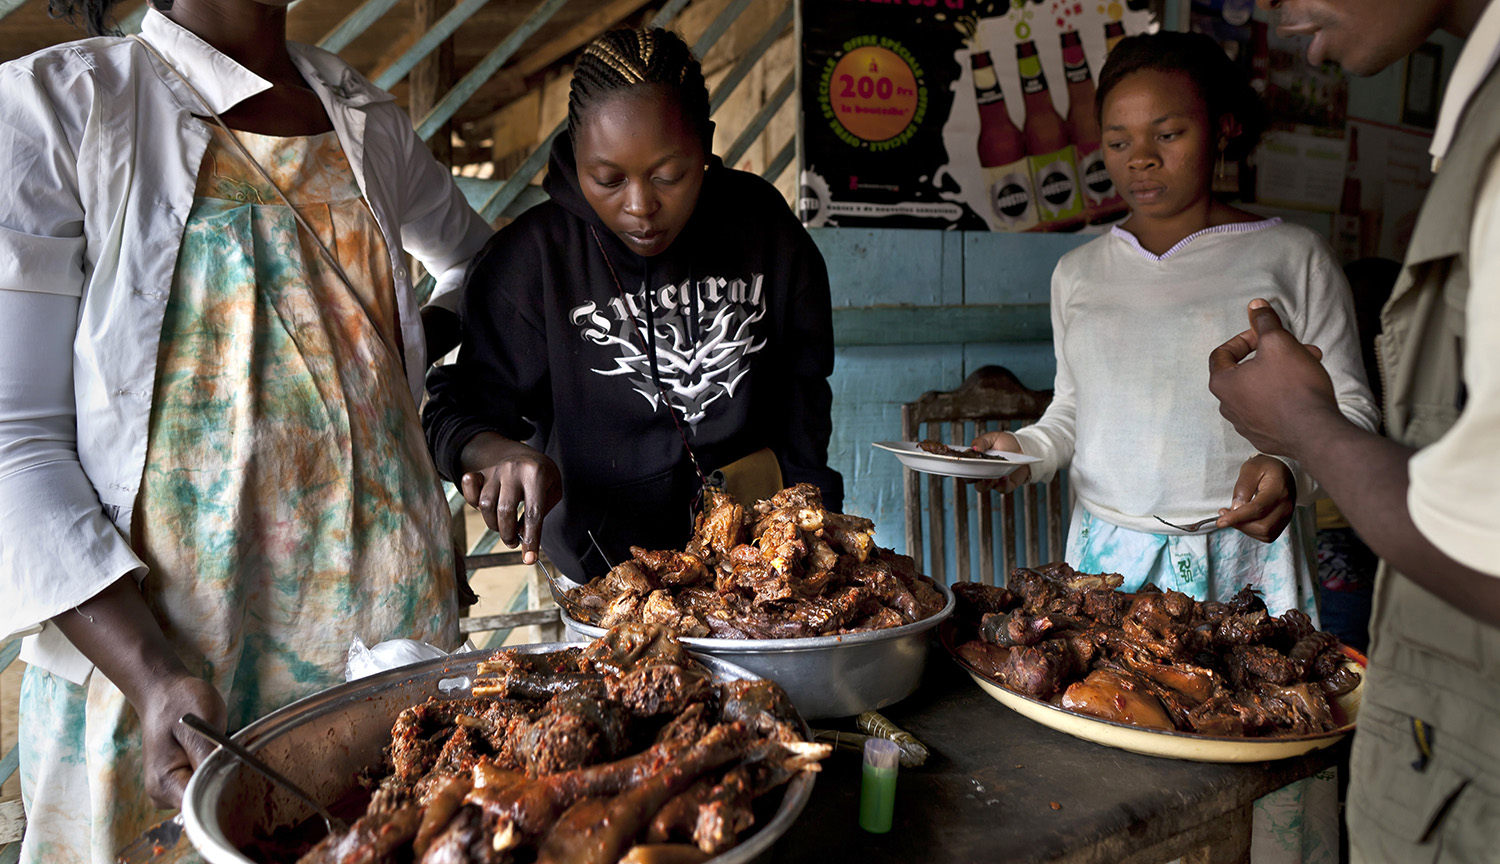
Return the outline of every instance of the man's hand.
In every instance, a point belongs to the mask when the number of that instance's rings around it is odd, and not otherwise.
[[[460,490],[469,504],[479,510],[487,526],[498,533],[505,544],[513,549],[519,542],[525,564],[535,563],[540,549],[540,533],[544,517],[561,499],[560,474],[554,462],[544,454],[522,443],[510,440],[491,431],[475,436],[464,448],[461,459],[466,471],[461,479]],[[525,518],[518,521],[517,510],[524,502]]]
[[[1302,344],[1283,327],[1280,318],[1264,299],[1255,299],[1247,307],[1251,327],[1214,350],[1209,357],[1211,392],[1219,399],[1221,414],[1232,423],[1237,431],[1263,453],[1295,457],[1308,421],[1328,412],[1340,416],[1331,379],[1320,362],[1322,354],[1316,346]]]
[[[146,790],[155,804],[162,809],[181,808],[183,793],[194,770],[217,746],[178,721],[187,713],[196,714],[221,732],[226,729],[227,713],[224,701],[212,684],[202,679],[184,673],[165,676],[152,680],[138,697],[137,709],[141,717]]]
[[[981,433],[971,444],[971,449],[983,452],[991,450],[1020,453],[1022,450],[1018,440],[1012,433],[1000,431]],[[1008,494],[1028,481],[1030,474],[1030,465],[1023,465],[998,480],[977,480],[975,484],[980,491],[996,490],[1001,494]]]
[[[1294,476],[1286,464],[1273,457],[1257,454],[1243,464],[1233,492],[1231,507],[1221,509],[1217,526],[1221,528],[1232,527],[1254,539],[1267,543],[1276,539],[1290,522],[1295,509],[1296,489]]]

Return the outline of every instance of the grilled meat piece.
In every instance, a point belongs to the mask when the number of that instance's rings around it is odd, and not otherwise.
[[[1006,612],[1019,606],[1022,599],[1007,588],[966,581],[955,583],[952,587],[956,602],[956,612],[961,619],[978,621],[988,614]]]
[[[826,511],[816,486],[799,483],[755,504],[751,514],[727,496],[715,492],[684,551],[654,551],[632,546],[632,558],[585,586],[567,591],[563,602],[568,613],[604,626],[633,621],[663,624],[690,635],[726,638],[796,638],[894,626],[927,618],[941,610],[946,600],[932,582],[919,574],[913,560],[873,545],[873,523],[866,518]]]
[[[1161,702],[1141,679],[1126,672],[1100,668],[1089,673],[1086,678],[1067,687],[1062,699],[1062,707],[1103,719],[1151,728],[1171,730],[1176,729]]]

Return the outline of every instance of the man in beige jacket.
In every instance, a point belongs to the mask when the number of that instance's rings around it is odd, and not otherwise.
[[[1500,568],[1500,89],[1500,3],[1487,0],[1259,0],[1278,13],[1281,33],[1312,36],[1309,61],[1333,60],[1356,74],[1370,74],[1400,60],[1438,28],[1467,38],[1443,102],[1432,146],[1435,177],[1414,232],[1401,278],[1382,314],[1381,355],[1389,439],[1361,430],[1339,414],[1316,347],[1297,344],[1262,300],[1250,304],[1250,328],[1212,352],[1210,386],[1236,429],[1264,452],[1295,458],[1329,493],[1358,532],[1383,558],[1375,596],[1370,669],[1354,745],[1347,813],[1352,857],[1357,862],[1500,861]]]

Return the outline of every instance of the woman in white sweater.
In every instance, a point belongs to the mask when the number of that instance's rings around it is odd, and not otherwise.
[[[1120,572],[1129,591],[1149,582],[1202,599],[1227,599],[1247,584],[1259,590],[1273,615],[1297,607],[1316,619],[1312,514],[1313,482],[1295,464],[1259,453],[1220,416],[1208,386],[1207,357],[1224,332],[1243,327],[1245,305],[1255,297],[1267,297],[1302,343],[1319,346],[1345,416],[1371,430],[1378,415],[1365,382],[1348,286],[1325,241],[1307,229],[1260,217],[1217,201],[1210,195],[1216,162],[1249,152],[1265,125],[1265,112],[1243,74],[1210,38],[1197,34],[1162,33],[1123,40],[1101,70],[1097,99],[1107,169],[1133,210],[1121,226],[1063,257],[1053,274],[1051,309],[1057,366],[1054,401],[1038,423],[1016,432],[980,435],[973,447],[1025,452],[1043,460],[1008,477],[1003,488],[1046,480],[1068,467],[1075,501],[1066,551],[1067,563],[1084,572]],[[1335,861],[1336,815],[1333,783],[1325,781],[1269,797],[1257,809],[1252,850],[1255,861]],[[1183,525],[1217,514],[1218,518],[1194,533],[1170,528],[1154,517]]]
[[[1076,504],[1065,557],[1071,565],[1088,572],[1120,572],[1129,591],[1148,581],[1201,598],[1227,599],[1247,583],[1262,591],[1273,614],[1297,607],[1315,616],[1311,521],[1301,518],[1316,489],[1295,464],[1258,453],[1221,418],[1207,384],[1205,357],[1223,328],[1241,326],[1247,301],[1268,297],[1302,342],[1320,346],[1344,413],[1361,426],[1374,429],[1378,414],[1364,379],[1349,288],[1327,244],[1310,230],[1236,209],[1211,197],[1215,161],[1248,152],[1264,127],[1264,110],[1243,76],[1210,39],[1193,34],[1164,33],[1123,40],[1101,71],[1098,93],[1106,166],[1133,210],[1124,224],[1061,258],[1052,279],[1052,321],[1057,363],[1054,401],[1038,423],[1014,433],[986,433],[973,446],[1020,451],[1043,460],[1007,478],[1007,487],[1046,480],[1068,467]],[[1193,533],[1170,528],[1154,517],[1181,525],[1217,514],[1218,520]]]

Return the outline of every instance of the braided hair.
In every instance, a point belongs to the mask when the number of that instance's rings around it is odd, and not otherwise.
[[[569,92],[568,125],[570,135],[576,142],[584,112],[615,94],[634,88],[654,87],[675,97],[685,120],[698,131],[707,154],[711,148],[712,124],[710,120],[709,94],[700,64],[682,38],[672,31],[659,28],[619,29],[604,33],[585,48],[575,67]]]
[[[1110,53],[1099,75],[1095,104],[1096,115],[1101,115],[1106,96],[1124,79],[1135,72],[1146,70],[1181,73],[1191,81],[1205,105],[1210,119],[1216,123],[1226,116],[1232,116],[1240,127],[1240,133],[1229,140],[1225,153],[1226,159],[1237,160],[1250,153],[1267,127],[1269,119],[1268,112],[1244,70],[1227,56],[1218,43],[1209,36],[1194,32],[1161,31],[1156,33],[1131,36],[1120,41]]]

